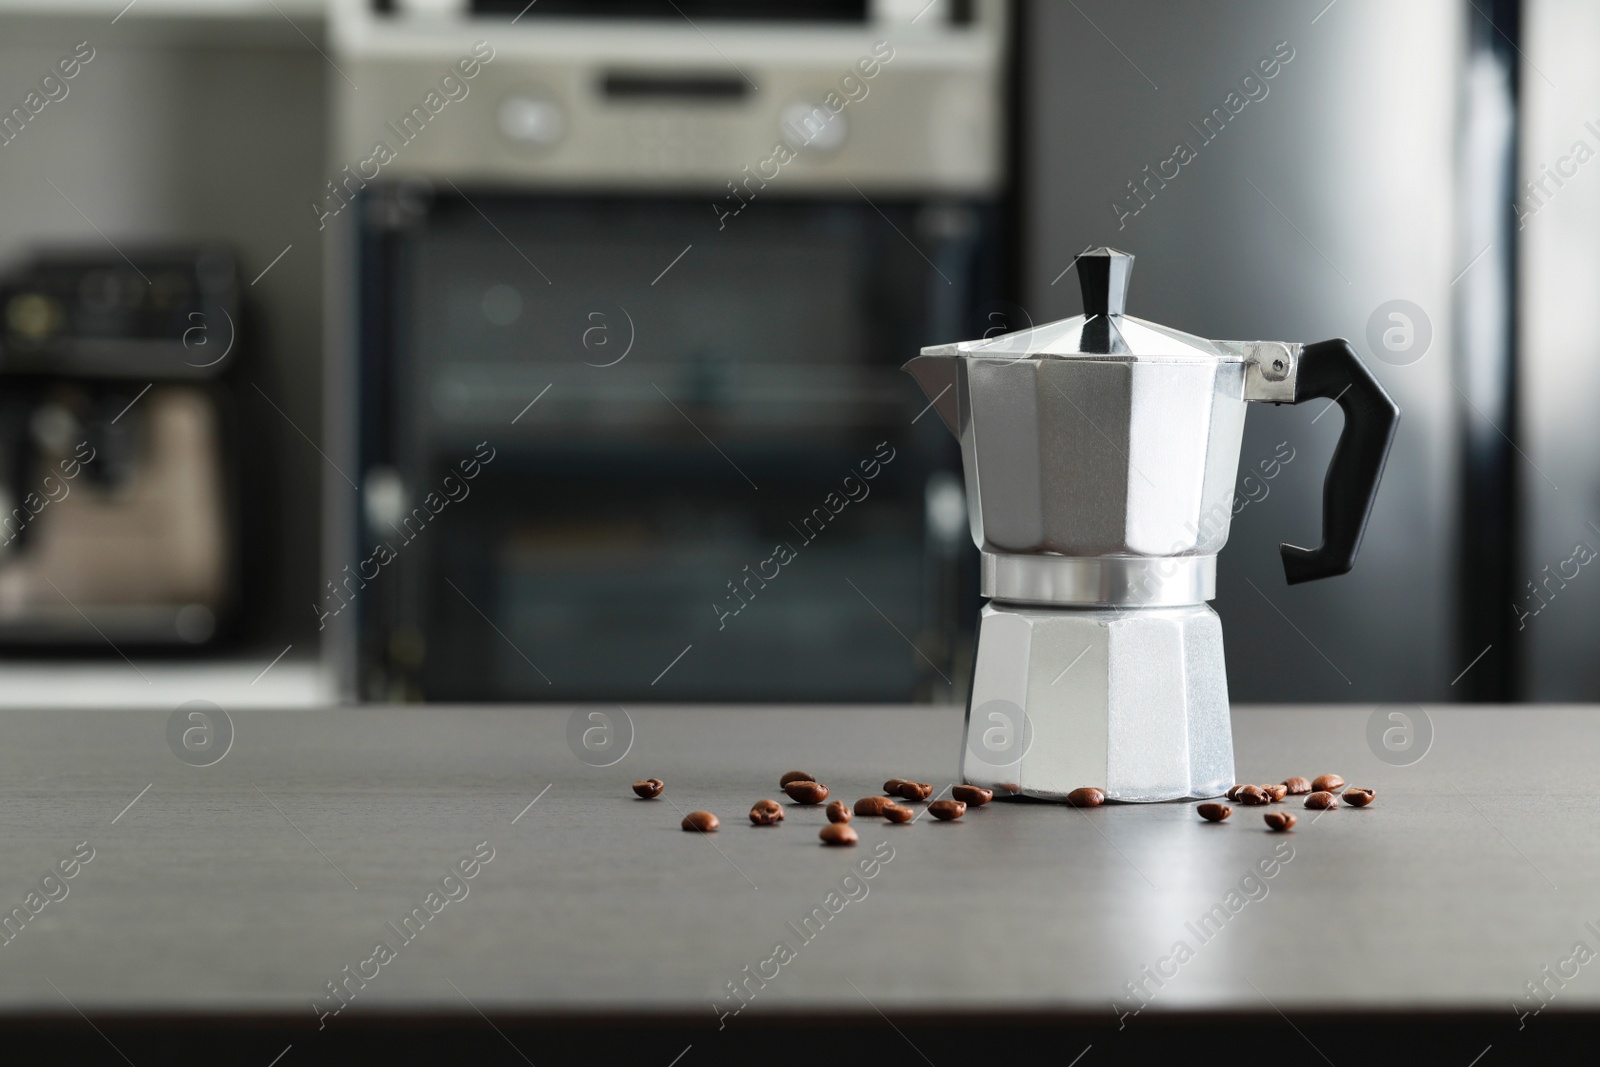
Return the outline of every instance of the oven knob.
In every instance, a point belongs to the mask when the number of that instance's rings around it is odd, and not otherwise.
[[[789,145],[796,149],[808,149],[825,154],[831,154],[843,146],[847,135],[847,124],[843,114],[830,112],[825,106],[801,99],[781,109],[779,125],[780,134]]]
[[[500,131],[507,139],[527,146],[543,148],[553,146],[564,138],[567,128],[567,117],[560,103],[546,95],[520,91],[507,97],[500,104],[497,115]]]

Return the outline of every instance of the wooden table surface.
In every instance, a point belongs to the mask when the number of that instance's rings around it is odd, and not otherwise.
[[[1427,756],[1405,767],[1381,762],[1367,743],[1372,707],[1236,707],[1234,725],[1239,779],[1267,781],[1331,771],[1379,793],[1371,809],[1305,812],[1293,834],[1267,833],[1259,809],[1238,807],[1224,825],[1203,824],[1189,803],[1075,809],[1039,803],[993,803],[954,823],[856,821],[862,841],[853,850],[820,847],[821,809],[793,809],[779,827],[752,828],[744,813],[791,767],[812,771],[849,802],[897,775],[950,784],[960,737],[961,709],[926,707],[630,707],[632,748],[610,768],[581,763],[568,743],[572,706],[233,712],[231,749],[212,767],[188,766],[170,748],[165,711],[6,712],[0,749],[0,812],[6,843],[0,910],[24,909],[0,951],[0,1019],[72,1029],[106,1055],[149,1038],[139,1019],[256,1019],[291,1028],[296,1060],[387,1017],[476,1026],[509,1057],[513,1032],[491,1020],[645,1018],[678,1028],[705,1052],[726,1034],[810,1017],[897,1032],[943,1018],[1066,1019],[1106,1035],[1162,1026],[1162,1019],[1250,1018],[1291,1043],[1332,1019],[1430,1017],[1492,1021],[1502,1049],[1600,1005],[1600,973],[1576,946],[1600,954],[1600,723],[1594,708],[1403,708],[1433,727]],[[679,813],[694,807],[719,813],[723,829],[711,837],[682,833]],[[628,784],[652,775],[668,783],[661,800],[635,800]],[[474,878],[447,877],[476,853]]]

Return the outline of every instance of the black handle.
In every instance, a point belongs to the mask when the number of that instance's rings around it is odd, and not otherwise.
[[[1293,403],[1298,404],[1313,398],[1329,398],[1340,405],[1346,421],[1326,475],[1323,498],[1322,545],[1313,550],[1282,543],[1281,550],[1287,582],[1291,585],[1344,574],[1351,570],[1362,539],[1400,417],[1399,409],[1344,338],[1305,345],[1301,350]]]

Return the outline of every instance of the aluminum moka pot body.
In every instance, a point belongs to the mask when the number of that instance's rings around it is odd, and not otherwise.
[[[961,444],[969,521],[982,561],[983,608],[962,757],[963,780],[1007,793],[1059,800],[1079,786],[1098,786],[1113,800],[1151,801],[1219,795],[1235,782],[1220,620],[1206,602],[1215,597],[1216,556],[1227,540],[1247,402],[1292,403],[1323,395],[1343,407],[1347,421],[1325,485],[1322,547],[1282,546],[1290,583],[1346,573],[1354,560],[1397,423],[1399,411],[1347,343],[1233,342],[1204,339],[1125,315],[1132,255],[1099,248],[1077,257],[1085,315],[997,337],[925,349],[906,366]]]

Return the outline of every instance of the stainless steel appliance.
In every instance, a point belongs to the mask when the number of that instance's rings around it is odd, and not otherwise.
[[[961,544],[958,454],[898,370],[893,353],[1019,318],[986,289],[998,275],[1005,4],[840,2],[369,5],[349,0],[334,7],[337,114],[331,182],[314,208],[336,242],[330,276],[352,280],[335,304],[353,312],[335,335],[328,411],[330,528],[323,595],[312,608],[350,696],[433,700],[905,700],[957,693],[976,557]],[[429,512],[465,460],[482,467],[468,494]]]
[[[964,780],[1006,793],[1056,799],[1085,784],[1102,786],[1111,800],[1150,801],[1218,795],[1235,782],[1220,620],[1206,602],[1216,594],[1216,554],[1226,543],[1247,401],[1297,404],[1318,396],[1337,402],[1347,419],[1325,481],[1320,547],[1281,546],[1285,574],[1291,585],[1346,573],[1353,566],[1400,411],[1344,339],[1312,343],[1209,341],[1125,314],[1132,255],[1102,247],[1075,259],[1084,301],[1083,315],[1001,336],[926,348],[906,366],[961,443],[972,537],[981,550],[983,607],[962,763]]]
[[[114,253],[51,252],[37,256],[0,285],[5,327],[0,335],[0,647],[87,649],[208,646],[226,632],[240,605],[235,411],[224,377],[239,359],[240,304],[234,257],[225,248],[134,250],[131,262]]]
[[[1541,455],[1489,401],[1484,371],[1467,372],[1461,358],[1502,306],[1476,290],[1478,280],[1511,246],[1492,234],[1460,230],[1460,214],[1468,209],[1515,223],[1510,193],[1479,197],[1462,183],[1463,170],[1495,165],[1478,135],[1499,136],[1509,111],[1469,104],[1492,80],[1470,40],[1491,38],[1515,59],[1517,52],[1490,18],[1510,6],[1445,2],[1405,5],[1316,4],[1308,13],[1267,1],[1190,5],[1144,0],[1095,5],[1026,0],[1018,5],[1025,83],[1023,125],[1024,304],[1038,323],[1078,312],[1070,258],[1089,243],[1139,251],[1137,302],[1143,316],[1210,337],[1348,337],[1405,413],[1358,568],[1342,580],[1281,587],[1276,543],[1314,536],[1319,480],[1290,474],[1325,464],[1340,430],[1340,413],[1257,407],[1248,420],[1241,452],[1242,508],[1231,522],[1230,549],[1213,605],[1226,620],[1231,648],[1272,648],[1229,679],[1233,702],[1443,702],[1461,699],[1500,663],[1506,646],[1456,638],[1458,621],[1512,616],[1506,597],[1478,609],[1475,588],[1490,567],[1465,567],[1469,544],[1490,542],[1501,521],[1494,512],[1467,512],[1466,496],[1481,472],[1463,466],[1463,426],[1487,417],[1567,491],[1568,484],[1545,459],[1585,455],[1540,398],[1530,430],[1548,434],[1552,451]],[[1583,129],[1573,120],[1538,153],[1532,164],[1557,161]],[[1514,587],[1571,553],[1554,540]],[[1571,100],[1585,99],[1548,61],[1518,42]],[[1293,451],[1283,475],[1267,482],[1255,464]],[[1257,80],[1283,41],[1294,54],[1273,79]],[[1570,209],[1577,186],[1570,182],[1539,225]],[[1384,331],[1407,325],[1410,350],[1390,350]],[[1486,430],[1538,486],[1545,484],[1491,427]],[[1408,71],[1404,86],[1368,75],[1373,66]],[[1169,161],[1180,145],[1198,150],[1176,177]],[[1526,68],[1522,90],[1550,93],[1548,84]],[[1560,388],[1580,397],[1588,386],[1563,370]],[[1401,320],[1389,318],[1396,300],[1420,307]],[[1524,324],[1556,321],[1537,308],[1517,319]],[[1434,190],[1424,199],[1393,195],[1396,188]],[[1549,23],[1561,34],[1576,25],[1559,13]],[[1264,85],[1271,94],[1228,113]],[[1548,632],[1581,635],[1581,626],[1558,625]],[[1580,235],[1585,224],[1572,217],[1564,231]],[[1214,108],[1229,116],[1219,137]],[[1564,339],[1538,349],[1563,352]]]

